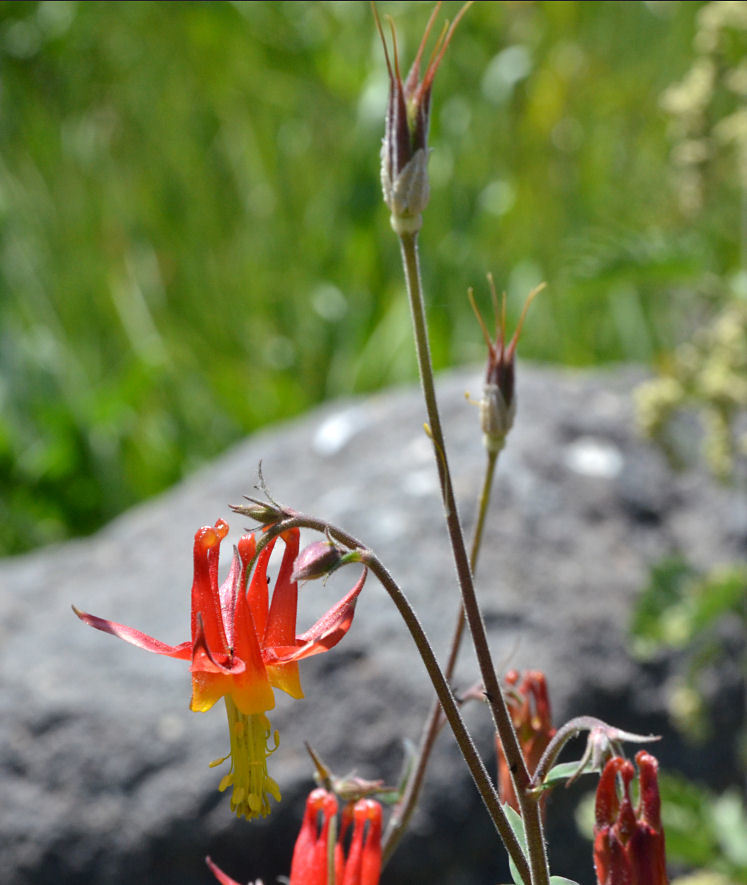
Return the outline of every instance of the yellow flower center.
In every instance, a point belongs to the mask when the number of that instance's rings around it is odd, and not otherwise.
[[[232,786],[231,809],[239,816],[249,820],[267,816],[271,810],[269,799],[270,795],[277,801],[281,800],[280,788],[267,772],[267,759],[278,746],[278,731],[272,732],[269,719],[262,713],[248,715],[240,712],[230,697],[226,694],[225,701],[229,724],[231,769],[222,779],[219,786],[221,792]],[[211,766],[222,764],[229,756],[211,762]],[[274,746],[268,746],[271,735]]]

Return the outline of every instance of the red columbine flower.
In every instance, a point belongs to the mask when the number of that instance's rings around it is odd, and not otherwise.
[[[328,885],[328,869],[330,860],[334,863],[335,883],[342,883],[344,861],[341,844],[336,838],[336,831],[338,804],[334,795],[321,788],[312,791],[307,799],[303,822],[294,849],[291,866],[290,879],[291,885]]]
[[[381,835],[382,831],[382,807],[377,801],[370,799],[359,799],[351,809],[349,804],[343,814],[341,839],[345,838],[352,817],[353,831],[344,868],[344,876],[341,881],[341,885],[378,885],[380,876],[382,860]],[[302,881],[299,885],[306,885]]]
[[[436,42],[422,79],[420,77],[420,68],[426,43],[441,5],[439,0],[430,17],[414,61],[407,77],[403,83],[400,71],[395,30],[392,24],[393,61],[390,56],[375,6],[372,4],[384,49],[390,84],[383,143],[381,153],[381,176],[384,199],[392,214],[392,225],[397,233],[415,233],[422,223],[421,214],[429,199],[429,184],[427,170],[428,148],[427,142],[430,118],[431,93],[434,77],[459,21],[473,0],[463,6],[450,27],[447,22]]]
[[[523,755],[530,773],[533,773],[543,753],[556,731],[552,726],[550,704],[545,676],[541,671],[526,671],[520,685],[516,687],[521,677],[517,670],[511,670],[506,675],[505,680],[510,687],[507,693],[507,703]],[[509,769],[499,741],[496,739],[498,763],[499,794],[503,800],[519,812],[519,804],[514,791]]]
[[[660,800],[658,786],[658,764],[656,758],[642,750],[635,757],[639,772],[639,803],[634,811],[630,796],[630,785],[636,773],[630,761],[615,756],[608,761],[601,775],[596,795],[594,838],[594,860],[598,885],[667,885],[665,841],[660,815]],[[622,784],[622,797],[618,791],[618,777]]]
[[[283,534],[285,549],[271,601],[268,590],[267,566],[276,538],[260,552],[247,589],[247,569],[255,557],[256,543],[253,534],[240,538],[227,579],[218,587],[219,547],[229,528],[222,519],[213,526],[200,527],[194,538],[194,576],[191,594],[191,640],[173,647],[129,627],[73,609],[83,622],[151,652],[191,661],[192,685],[191,710],[207,712],[219,699],[224,698],[229,721],[230,755],[211,764],[216,765],[231,757],[231,770],[220,782],[221,791],[232,785],[231,809],[249,819],[269,814],[269,796],[280,799],[279,787],[267,772],[267,758],[277,745],[277,731],[273,736],[266,712],[275,706],[274,689],[279,688],[295,698],[303,697],[297,663],[300,659],[329,650],[341,640],[352,623],[356,601],[365,581],[365,570],[355,587],[306,632],[296,636],[297,583],[290,578],[299,547],[299,533],[297,528]]]
[[[336,839],[336,819],[338,804],[334,794],[320,788],[312,791],[307,800],[305,815],[293,853],[289,885],[327,885],[329,862],[334,862],[334,882],[338,885],[378,885],[381,868],[382,809],[379,803],[370,799],[361,799],[354,804],[349,803],[343,811],[340,837]],[[353,829],[346,858],[342,847],[352,822]]]
[[[343,811],[340,837],[337,839],[337,819],[338,803],[335,795],[319,787],[312,791],[307,799],[303,822],[293,851],[289,885],[327,885],[331,880],[337,885],[378,885],[381,871],[381,858],[382,808],[375,800],[364,799],[348,804]],[[219,869],[209,858],[205,858],[208,866],[222,885],[240,885]],[[353,829],[346,858],[342,847],[352,822]],[[334,877],[329,876],[330,861],[334,866]]]

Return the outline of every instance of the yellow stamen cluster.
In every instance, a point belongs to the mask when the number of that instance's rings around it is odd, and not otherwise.
[[[231,768],[218,785],[221,792],[232,786],[231,809],[239,816],[250,820],[268,815],[271,810],[269,796],[277,801],[281,799],[280,788],[267,772],[267,759],[278,746],[278,731],[273,732],[268,718],[262,713],[248,715],[241,713],[230,697],[226,695],[225,700],[229,724],[230,744],[230,755],[214,761],[211,766],[219,765],[230,757]],[[274,746],[269,746],[271,736]]]

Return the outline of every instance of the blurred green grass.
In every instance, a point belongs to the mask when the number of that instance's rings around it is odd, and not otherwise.
[[[379,193],[378,160],[386,86],[384,62],[366,2],[78,2],[0,4],[0,553],[11,553],[92,530],[130,505],[164,488],[247,432],[329,398],[413,379],[416,375],[396,246]],[[688,70],[699,2],[480,2],[467,14],[435,83],[431,198],[422,238],[425,282],[430,301],[434,357],[438,367],[482,359],[480,336],[465,297],[470,284],[486,302],[486,271],[509,293],[512,318],[529,288],[544,278],[550,285],[532,310],[521,344],[522,356],[570,365],[655,359],[685,332],[697,282],[738,265],[739,201],[724,199],[695,225],[684,223],[669,178],[667,119],[658,102],[664,89]],[[381,3],[396,18],[403,58],[410,59],[431,4]]]

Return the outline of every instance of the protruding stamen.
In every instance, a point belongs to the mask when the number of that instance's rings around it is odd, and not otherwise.
[[[239,816],[249,820],[266,816],[271,812],[270,797],[280,802],[281,797],[278,785],[267,773],[267,759],[278,747],[278,731],[272,733],[269,719],[263,713],[247,715],[240,712],[230,697],[226,696],[225,700],[229,724],[231,770],[223,778],[219,786],[221,792],[232,786],[231,809]],[[271,736],[274,746],[269,748]],[[218,760],[212,764],[220,764]]]

